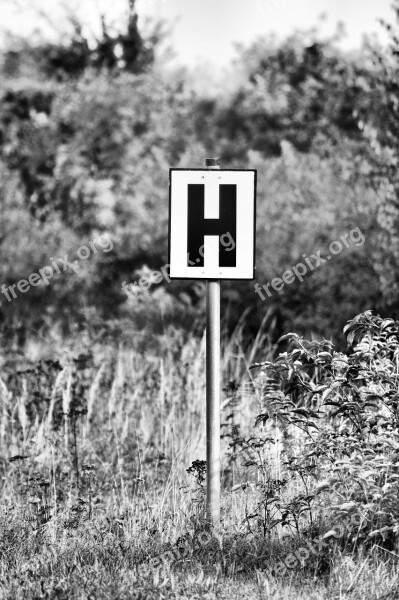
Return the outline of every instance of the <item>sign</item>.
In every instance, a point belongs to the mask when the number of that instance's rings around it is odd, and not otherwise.
[[[170,169],[169,189],[170,195],[169,226],[169,259],[171,279],[253,279],[255,266],[255,212],[256,170]]]

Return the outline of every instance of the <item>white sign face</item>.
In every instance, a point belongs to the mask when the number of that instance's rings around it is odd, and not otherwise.
[[[256,170],[230,170],[170,169],[169,255],[170,277],[176,279],[254,279],[254,274]]]

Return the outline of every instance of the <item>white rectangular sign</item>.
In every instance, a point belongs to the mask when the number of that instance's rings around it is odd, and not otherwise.
[[[170,195],[169,220],[169,253],[170,275],[171,279],[254,279],[255,257],[255,216],[256,170],[219,170],[189,169],[170,169],[169,191]]]

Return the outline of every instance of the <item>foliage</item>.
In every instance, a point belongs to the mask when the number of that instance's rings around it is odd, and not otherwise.
[[[233,425],[222,445],[224,473],[231,467],[231,484],[223,480],[221,543],[212,538],[196,503],[204,500],[204,345],[181,332],[169,330],[163,338],[133,342],[128,332],[116,345],[88,331],[68,341],[63,354],[56,338],[36,348],[26,344],[24,357],[2,356],[1,392],[0,462],[4,484],[0,500],[3,564],[2,591],[19,599],[16,580],[27,598],[49,594],[77,598],[83,586],[95,594],[130,598],[132,584],[151,597],[166,587],[172,595],[177,589],[190,598],[194,588],[217,596],[224,585],[248,585],[256,578],[258,589],[285,590],[287,565],[292,588],[286,597],[309,597],[304,589],[315,573],[322,574],[318,598],[329,598],[340,584],[350,590],[357,583],[355,599],[364,597],[371,584],[367,571],[384,572],[383,581],[373,578],[373,585],[387,593],[395,589],[395,568],[387,558],[396,550],[397,484],[397,364],[399,324],[395,320],[376,317],[368,312],[355,317],[345,330],[351,347],[347,354],[335,352],[331,342],[309,342],[292,334],[281,342],[296,345],[274,360],[261,332],[258,339],[266,361],[246,375],[246,367],[260,348],[244,352],[241,337],[224,341],[222,375],[226,396],[222,410],[222,422]],[[198,487],[187,493],[189,474],[196,479]],[[257,413],[258,424],[254,433],[253,423]],[[276,435],[276,423],[284,435]],[[18,560],[18,579],[14,576]]]
[[[361,54],[345,55],[316,32],[297,34],[282,41],[260,40],[239,52],[229,85],[213,95],[191,84],[192,74],[155,61],[155,51],[163,29],[145,37],[139,29],[133,0],[124,30],[115,31],[103,20],[101,37],[94,42],[86,39],[82,25],[72,18],[72,34],[62,41],[35,45],[21,39],[4,49],[0,95],[0,284],[13,285],[50,263],[50,258],[70,255],[103,233],[113,241],[109,252],[97,252],[71,270],[9,303],[1,296],[0,446],[1,595],[8,598],[159,597],[216,597],[334,598],[337,590],[356,599],[397,594],[397,571],[388,558],[398,553],[399,325],[395,302],[397,262],[397,33],[392,25],[392,46],[373,66],[370,46]],[[258,169],[257,280],[262,286],[318,251],[326,263],[263,300],[254,290],[254,282],[223,283],[224,323],[222,357],[222,526],[219,539],[201,546],[199,536],[210,531],[204,519],[205,479],[204,285],[165,281],[137,297],[124,294],[120,287],[167,263],[167,184],[169,167],[201,167],[207,155],[221,154],[223,167]],[[365,236],[327,262],[328,245],[356,228]],[[353,314],[360,312],[344,329],[349,347],[344,351],[337,332]],[[314,574],[325,576],[315,588]],[[289,328],[294,333],[275,340]],[[305,541],[312,554],[302,552]]]
[[[90,314],[93,319],[133,317],[140,327],[161,327],[164,312],[179,325],[189,322],[204,309],[203,289],[192,282],[163,282],[139,298],[128,298],[121,288],[122,282],[134,282],[144,273],[167,265],[168,167],[202,166],[207,154],[221,154],[223,167],[258,169],[257,282],[264,286],[319,250],[325,261],[329,244],[358,226],[366,240],[363,246],[348,248],[306,277],[262,298],[255,292],[253,282],[225,282],[222,288],[230,330],[249,306],[247,328],[249,338],[256,334],[266,310],[273,312],[275,339],[290,329],[307,336],[335,336],[339,348],[344,342],[340,330],[353,313],[369,309],[396,317],[394,285],[389,285],[396,271],[395,218],[387,218],[393,189],[389,179],[376,178],[378,145],[385,148],[380,160],[394,144],[384,137],[384,122],[378,118],[394,103],[395,91],[383,71],[372,64],[370,48],[364,47],[364,53],[342,54],[334,39],[321,39],[317,31],[299,33],[278,43],[267,38],[239,51],[228,89],[212,94],[194,88],[192,74],[156,61],[127,68],[125,60],[115,64],[116,48],[126,33],[113,31],[104,23],[102,44],[109,40],[109,56],[101,63],[99,47],[92,49],[75,21],[72,39],[90,50],[90,58],[72,73],[45,68],[27,41],[19,57],[20,68],[11,69],[6,53],[20,50],[6,47],[0,95],[0,154],[2,174],[1,197],[18,196],[18,201],[3,202],[3,222],[21,223],[21,234],[11,244],[7,236],[3,245],[3,283],[11,285],[48,263],[48,258],[74,251],[104,231],[113,239],[113,250],[105,257],[87,260],[78,278],[73,273],[43,289],[32,290],[20,301],[2,307],[2,320],[37,328],[58,320],[66,330],[74,320],[80,323]],[[157,35],[145,41],[136,29],[137,43],[156,52]],[[132,3],[126,28],[138,26]],[[71,47],[60,42],[61,54],[74,57]],[[390,239],[386,238],[388,224],[391,229]]]
[[[75,253],[79,247],[105,232],[113,241],[113,249],[106,260],[91,260],[84,263],[79,278],[69,273],[61,284],[53,282],[47,295],[40,294],[40,313],[36,312],[34,300],[24,298],[27,313],[31,312],[35,326],[42,326],[41,316],[48,311],[58,314],[65,325],[69,318],[78,319],[80,311],[86,306],[95,307],[100,316],[129,301],[121,289],[121,281],[134,281],[136,271],[145,266],[159,269],[167,263],[167,198],[165,185],[169,164],[168,155],[178,161],[182,136],[189,138],[189,133],[182,128],[179,120],[188,110],[187,102],[188,94],[178,79],[163,81],[156,74],[139,76],[127,74],[117,78],[105,76],[88,76],[75,85],[61,84],[55,88],[49,85],[47,109],[39,106],[39,96],[48,93],[40,86],[27,86],[18,92],[11,83],[2,106],[3,140],[2,150],[3,166],[2,192],[9,201],[3,203],[3,227],[8,220],[19,224],[19,235],[12,234],[14,227],[4,239],[3,263],[4,267],[3,284],[12,284],[49,263],[49,258]],[[29,319],[20,304],[7,307],[8,313],[16,312],[19,318]],[[43,231],[52,236],[47,245],[42,244]],[[23,119],[18,116],[19,106],[27,104]],[[27,239],[33,239],[34,250],[25,246]],[[29,237],[24,235],[25,222]]]
[[[159,42],[162,37],[162,26],[157,25],[147,39],[144,39],[138,27],[138,16],[135,6],[137,0],[126,0],[126,29],[116,32],[114,27],[108,25],[104,14],[98,15],[101,22],[101,37],[92,39],[85,32],[85,26],[69,10],[65,15],[70,31],[64,33],[63,39],[51,42],[43,40],[35,44],[14,37],[13,46],[5,52],[3,69],[6,76],[15,77],[25,70],[27,66],[32,66],[42,77],[54,79],[61,81],[79,78],[91,69],[98,71],[141,73],[150,68],[154,60],[154,48]],[[47,18],[52,24],[52,17]]]
[[[283,143],[281,157],[266,161],[257,153],[250,153],[250,163],[258,169],[257,245],[257,262],[256,279],[260,285],[268,286],[257,298],[259,310],[264,306],[271,307],[284,325],[280,330],[280,335],[291,327],[304,335],[333,336],[340,345],[345,341],[338,337],[337,327],[342,329],[354,310],[361,311],[369,307],[377,310],[383,307],[376,268],[378,239],[375,192],[366,185],[361,174],[367,163],[365,158],[359,157],[354,166],[352,157],[353,149],[349,144],[342,144],[339,155],[326,143],[322,144],[328,155],[322,158],[315,151],[305,155],[298,152],[288,143]],[[278,292],[269,285],[276,278],[280,278],[300,262],[308,270],[302,281],[298,278]],[[365,239],[363,245],[351,243],[347,249],[342,242],[343,237],[358,227]],[[328,262],[329,244],[341,240],[342,250]],[[319,255],[321,259],[319,266],[312,271],[306,265],[305,258]],[[313,258],[311,264],[317,266],[317,261]],[[253,284],[250,295],[254,295]]]
[[[260,385],[264,410],[257,418],[257,423],[267,423],[273,416],[289,434],[294,426],[302,432],[299,442],[292,447],[285,462],[286,471],[302,482],[304,489],[298,499],[304,500],[295,509],[297,517],[290,511],[297,527],[301,516],[302,527],[313,529],[312,514],[329,511],[331,521],[339,524],[343,517],[356,513],[360,516],[359,528],[346,532],[345,539],[355,545],[362,543],[383,545],[391,550],[397,546],[399,525],[398,484],[398,452],[399,448],[398,387],[399,322],[375,317],[368,310],[349,322],[345,329],[350,351],[346,353],[336,352],[331,341],[308,342],[296,334],[289,334],[281,340],[295,347],[291,350],[280,354],[275,361],[253,366],[262,368]],[[289,514],[287,505],[279,522],[286,526]]]
[[[397,297],[399,289],[397,274],[399,259],[398,225],[399,221],[398,194],[398,176],[399,103],[398,98],[399,87],[398,72],[399,40],[397,32],[399,24],[399,2],[395,0],[392,4],[393,17],[391,22],[381,22],[389,41],[387,47],[372,48],[372,55],[375,63],[374,73],[375,100],[368,106],[359,111],[359,126],[367,143],[370,162],[369,175],[370,184],[378,191],[378,220],[379,230],[378,257],[376,264],[381,288],[389,313],[397,318]]]
[[[249,147],[266,158],[280,155],[282,142],[287,141],[300,151],[305,153],[311,150],[315,141],[322,136],[339,145],[342,138],[360,142],[361,134],[358,125],[359,113],[375,104],[375,83],[371,60],[367,56],[342,54],[337,46],[338,39],[320,39],[316,31],[303,31],[287,37],[282,44],[272,36],[259,39],[247,48],[241,48],[234,65],[236,84],[223,104],[206,105],[212,115],[217,134],[214,139],[220,139],[221,154],[229,160],[244,160]]]

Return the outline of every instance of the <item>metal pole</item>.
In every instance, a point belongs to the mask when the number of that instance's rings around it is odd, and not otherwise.
[[[206,426],[207,498],[207,517],[214,530],[218,530],[220,526],[220,363],[220,280],[207,280],[206,307]],[[220,169],[220,159],[216,158],[206,159],[206,168],[211,169]]]

